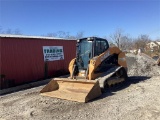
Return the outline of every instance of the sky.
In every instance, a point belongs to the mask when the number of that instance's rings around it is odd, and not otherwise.
[[[2,30],[12,29],[11,30],[19,29],[22,34],[27,35],[36,35],[34,36],[44,35],[50,33],[54,33],[60,31],[68,32],[73,35],[79,32],[83,31],[85,36],[87,37],[96,35],[100,37],[109,36],[114,33],[118,29],[122,29],[124,34],[126,34],[132,37],[137,37],[142,34],[147,34],[152,39],[160,39],[160,0],[0,0],[0,26]]]

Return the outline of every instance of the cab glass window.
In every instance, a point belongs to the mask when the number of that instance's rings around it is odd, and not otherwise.
[[[96,39],[95,46],[95,53],[94,51],[95,55],[95,56],[99,55],[105,51],[109,48],[108,44],[109,43],[105,40],[98,39],[97,41]]]

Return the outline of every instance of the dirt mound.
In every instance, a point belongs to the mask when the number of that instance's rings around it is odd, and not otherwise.
[[[149,57],[144,54],[137,55],[131,54],[126,54],[128,67],[128,75],[131,76],[152,76],[150,77],[155,76],[159,76],[160,74],[160,68],[157,64],[156,66],[156,61]]]

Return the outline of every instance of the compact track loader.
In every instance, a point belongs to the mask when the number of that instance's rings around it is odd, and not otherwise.
[[[77,40],[77,43],[76,58],[72,59],[69,65],[69,67],[70,77],[66,78],[54,78],[40,91],[41,95],[52,97],[54,97],[64,99],[81,102],[88,102],[88,101],[100,96],[105,89],[107,87],[124,81],[127,77],[127,67],[125,53],[121,51],[118,47],[109,47],[109,45],[106,39],[99,38],[95,37],[88,37],[90,38],[85,38]]]

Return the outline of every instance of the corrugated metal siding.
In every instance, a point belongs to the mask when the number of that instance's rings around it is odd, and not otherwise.
[[[1,45],[1,50],[0,48],[1,54],[1,72],[0,74],[4,74],[6,75],[6,79],[14,79],[16,83],[16,84],[20,84],[28,82],[35,80],[42,79],[44,78],[44,73],[45,65],[43,55],[43,46],[63,46],[64,52],[64,60],[53,61],[49,61],[48,64],[48,76],[52,76],[58,74],[57,70],[58,71],[68,71],[68,65],[70,61],[70,60],[74,58],[76,54],[76,41],[72,40],[71,41],[67,40],[52,40],[42,39],[22,38],[2,38],[0,39]]]

